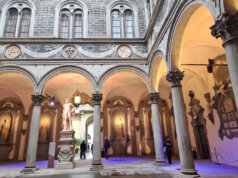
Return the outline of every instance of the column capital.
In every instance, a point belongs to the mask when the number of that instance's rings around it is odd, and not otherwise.
[[[93,94],[93,97],[94,105],[100,105],[102,98],[102,94]]]
[[[183,79],[184,75],[184,71],[180,71],[176,70],[178,71],[173,71],[169,72],[166,76],[167,81],[171,83],[172,87],[181,86],[181,80]]]
[[[216,38],[222,38],[223,42],[223,45],[230,40],[231,40],[238,37],[238,13],[233,14],[229,13],[224,13],[217,19],[219,20],[216,20],[214,25],[210,27],[212,36],[213,36]]]
[[[32,99],[34,107],[35,106],[40,106],[44,99],[44,96],[42,95],[32,95],[31,99]]]
[[[157,92],[152,92],[154,93],[150,93],[148,96],[148,97],[152,104],[157,104],[160,97],[160,94]]]

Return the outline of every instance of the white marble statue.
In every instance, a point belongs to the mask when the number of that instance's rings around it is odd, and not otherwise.
[[[73,115],[74,117],[75,108],[73,104],[69,102],[69,101],[68,97],[65,101],[65,104],[63,106],[63,115],[62,113],[63,121],[63,131],[68,130],[73,130],[72,123]]]

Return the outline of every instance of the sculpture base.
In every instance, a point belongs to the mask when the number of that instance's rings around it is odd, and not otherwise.
[[[75,162],[74,161],[72,162],[61,162],[57,163],[57,166],[56,164],[55,169],[59,170],[64,169],[71,169],[75,168]]]
[[[55,167],[55,169],[71,169],[75,168],[75,164],[74,160],[75,152],[74,153],[75,143],[74,136],[75,132],[72,130],[65,130],[60,132],[59,147],[58,145],[59,150],[58,157],[58,162]]]

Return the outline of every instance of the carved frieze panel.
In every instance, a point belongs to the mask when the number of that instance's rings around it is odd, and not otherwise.
[[[17,58],[17,56],[18,58],[21,52],[20,48],[18,47],[20,46],[15,45],[11,45],[7,47],[4,52],[6,58],[13,59]]]
[[[57,44],[39,43],[25,43],[27,44],[11,45],[8,44],[0,45],[0,52],[3,51],[4,55],[0,55],[0,59],[10,58],[29,59],[35,58],[38,59],[62,59],[66,58],[83,59],[89,59],[122,58],[140,58],[144,59],[147,55],[147,49],[146,44],[131,44],[125,45],[115,44],[93,43],[86,43],[74,45]]]
[[[68,45],[69,46],[65,46],[62,51],[62,55],[66,58],[74,58],[77,54],[77,50],[74,46]]]
[[[130,49],[131,48],[125,45],[121,45],[123,46],[119,46],[118,51],[117,49],[118,55],[122,58],[129,58],[131,56],[132,52],[132,50]]]

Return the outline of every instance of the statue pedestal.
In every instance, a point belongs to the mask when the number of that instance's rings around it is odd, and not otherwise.
[[[74,160],[75,152],[74,154],[75,143],[74,136],[75,132],[72,130],[68,130],[64,131],[61,131],[60,134],[59,144],[58,149],[59,147],[59,152],[57,158],[58,156],[58,162],[56,165],[55,169],[71,169],[75,168],[75,164]]]

